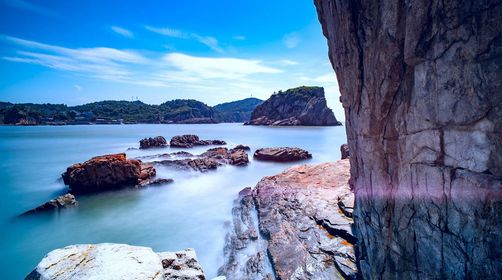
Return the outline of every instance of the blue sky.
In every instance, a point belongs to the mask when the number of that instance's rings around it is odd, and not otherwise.
[[[271,1],[267,0],[172,1],[168,0],[118,1],[0,0],[0,100],[13,102],[62,103],[72,105],[103,100],[129,100],[137,98],[145,103],[158,104],[175,98],[194,98],[211,105],[252,96],[265,99],[275,91],[302,85],[317,85],[325,87],[328,103],[339,119],[343,119],[343,109],[338,101],[339,95],[336,79],[328,59],[326,41],[322,34],[313,3],[308,0]]]

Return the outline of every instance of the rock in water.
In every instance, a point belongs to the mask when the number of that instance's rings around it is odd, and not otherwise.
[[[211,145],[226,145],[226,142],[222,140],[200,140],[198,136],[196,135],[178,135],[171,138],[170,144],[172,147],[189,148],[194,147],[192,146]]]
[[[281,147],[277,148],[263,148],[256,150],[254,154],[254,158],[265,161],[286,162],[298,161],[312,158],[312,156],[309,152],[299,148]]]
[[[140,149],[156,148],[168,146],[166,139],[165,138],[161,136],[156,136],[158,137],[150,138],[145,138],[141,140],[140,141]]]
[[[74,195],[67,193],[69,194],[62,195],[45,203],[44,204],[37,207],[24,213],[23,215],[30,214],[37,212],[41,212],[55,210],[57,209],[73,207],[78,205],[78,203]]]
[[[154,167],[149,164],[145,164],[138,160],[127,160],[125,153],[120,153],[95,157],[83,163],[75,164],[67,168],[67,170],[62,176],[64,183],[70,187],[72,193],[86,193],[104,191],[131,186],[135,186],[139,184],[143,181],[155,176],[156,172]]]
[[[245,145],[240,144],[236,146],[231,150],[239,150],[250,151],[250,147]]]
[[[102,243],[104,244],[92,244],[72,245],[64,248],[51,251],[25,279],[30,280],[76,280],[87,279],[100,280],[117,279],[138,280],[149,279],[156,280],[171,279],[204,280],[205,276],[201,266],[198,262],[195,253],[192,249],[176,252],[154,253],[151,248],[133,246],[121,244]]]
[[[298,88],[288,89],[287,91],[274,94],[267,100],[255,108],[247,125],[263,125],[286,126],[331,126],[342,125],[336,119],[331,109],[330,110],[327,106],[323,87],[309,87],[303,86]]]
[[[347,159],[332,163],[327,163],[316,165],[304,165],[291,168],[278,175],[263,178],[252,191],[249,187],[241,192],[233,210],[233,228],[226,239],[225,253],[226,263],[219,271],[230,279],[274,279],[273,274],[279,279],[310,279],[314,280],[333,279],[356,279],[358,275],[353,244],[356,240],[351,231],[352,219],[345,214],[353,207],[353,195],[348,185],[350,164]],[[338,208],[342,205],[345,210]]]
[[[386,0],[374,1],[314,0],[320,21],[329,46],[329,58],[336,72],[346,116],[348,144],[350,148],[351,169],[356,199],[354,217],[359,246],[360,268],[365,279],[499,279],[502,274],[502,23],[502,2],[493,0],[407,1]]]
[[[340,148],[341,154],[341,159],[345,159],[349,158],[350,154],[349,147],[347,144],[342,144]]]

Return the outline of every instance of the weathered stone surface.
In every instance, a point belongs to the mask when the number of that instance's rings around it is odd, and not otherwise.
[[[239,150],[250,151],[250,147],[245,145],[240,144],[236,146],[231,150]]]
[[[73,245],[51,251],[25,279],[30,280],[79,280],[83,279],[104,280],[112,279],[123,280],[140,280],[147,279],[158,280],[169,279],[192,280],[202,280],[206,279],[202,268],[198,262],[195,252],[191,249],[175,252],[154,253],[151,248],[134,246],[123,244],[101,243],[103,244],[91,244]]]
[[[226,263],[219,271],[230,279],[274,279],[274,275],[279,279],[356,279],[357,273],[353,244],[356,240],[351,231],[352,219],[344,214],[337,204],[346,204],[349,209],[353,196],[348,184],[349,176],[349,160],[342,160],[335,163],[326,163],[312,166],[304,165],[291,168],[278,175],[263,178],[252,191],[250,188],[242,190],[232,211],[233,217],[233,227],[226,239],[225,253]]]
[[[168,160],[156,161],[153,163],[172,167],[180,169],[189,170],[193,170],[197,171],[204,172],[217,169],[217,167],[223,164],[215,159],[211,158],[193,158],[195,159],[190,159]]]
[[[309,87],[303,86],[298,88],[288,89],[287,91],[274,94],[267,100],[256,107],[252,113],[250,121],[244,124],[249,125],[262,125],[285,126],[325,126],[342,125],[336,119],[331,109],[330,110],[327,106],[323,87]]]
[[[346,144],[342,144],[340,148],[341,154],[341,159],[345,159],[349,158],[350,154],[349,146]]]
[[[329,46],[329,56],[338,79],[342,102],[345,109],[348,144],[350,148],[351,172],[356,198],[354,213],[356,234],[360,242],[358,255],[363,276],[367,279],[498,279],[502,273],[502,70],[502,2],[493,0],[481,1],[396,0],[364,1],[315,0],[320,21]]]
[[[156,148],[168,146],[166,139],[165,138],[161,136],[156,136],[158,137],[150,138],[145,138],[141,140],[140,141],[140,149]]]
[[[142,181],[139,185],[141,187],[153,186],[157,186],[166,185],[174,182],[174,180],[170,178],[154,178],[156,179],[151,179]]]
[[[67,168],[66,172],[61,175],[65,184],[69,186],[72,192],[76,194],[81,193],[86,193],[104,191],[131,186],[135,186],[143,181],[155,176],[156,172],[152,165],[143,163],[139,160],[127,160],[124,153],[95,157],[83,163],[75,164]]]
[[[178,135],[171,138],[170,144],[172,147],[189,148],[194,147],[192,146],[211,145],[226,145],[226,142],[222,140],[200,140],[198,136],[196,135]]]
[[[283,147],[279,147],[277,148],[262,148],[255,151],[254,156],[255,159],[266,161],[285,162],[298,161],[312,158],[312,156],[309,152],[299,148]]]
[[[23,214],[23,215],[30,214],[38,212],[42,212],[55,210],[63,208],[67,208],[77,206],[78,204],[77,200],[76,200],[74,195],[67,193],[69,194],[62,195],[43,204],[39,206],[24,213]]]
[[[248,165],[249,161],[247,153],[243,150],[229,150],[223,147],[217,147],[208,150],[205,152],[197,156],[190,155],[193,157],[183,159],[154,161],[153,163],[162,165],[171,166],[182,169],[190,169],[204,172],[210,170],[217,169],[217,167],[222,165],[227,164],[238,166],[243,166]],[[156,157],[162,157],[165,155],[157,155]],[[167,157],[170,157],[170,154],[167,154]]]

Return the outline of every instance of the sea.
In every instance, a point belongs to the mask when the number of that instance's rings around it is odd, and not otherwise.
[[[294,165],[335,161],[340,159],[340,145],[346,142],[345,127],[270,127],[223,123],[219,124],[168,124],[44,126],[0,126],[0,279],[23,279],[38,263],[51,250],[74,244],[111,242],[150,247],[156,252],[181,250],[187,248],[194,248],[208,278],[216,277],[218,268],[223,264],[223,249],[231,218],[231,209],[239,191],[247,187],[254,187],[262,177],[276,174]],[[164,148],[160,149],[139,150],[139,140],[146,137],[163,136],[168,140],[173,136],[182,134],[196,134],[202,139],[217,139],[226,141],[228,149],[240,144],[251,146],[250,163],[247,167],[221,166],[217,170],[208,172],[184,171],[157,166],[157,177],[174,179],[174,183],[158,186],[77,196],[79,207],[19,217],[22,213],[64,193],[68,190],[61,178],[61,174],[72,164],[85,161],[97,155],[126,152],[128,159],[183,150],[195,154],[202,153],[213,146],[202,146],[189,149]],[[252,153],[260,147],[301,147],[312,153],[313,159],[294,163],[275,163],[253,160]]]

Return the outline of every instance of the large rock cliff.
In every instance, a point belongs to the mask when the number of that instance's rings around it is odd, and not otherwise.
[[[342,102],[345,109],[347,134],[351,155],[351,172],[356,198],[354,214],[361,272],[366,279],[495,279],[502,275],[502,10],[502,1],[456,0],[447,1],[431,0],[388,0],[372,1],[314,0],[329,47],[329,56],[339,82]]]
[[[331,109],[330,110],[327,106],[323,87],[310,87],[302,86],[273,94],[270,98],[255,108],[251,115],[251,120],[245,124],[254,125],[296,126],[327,126],[342,125],[336,119]]]

